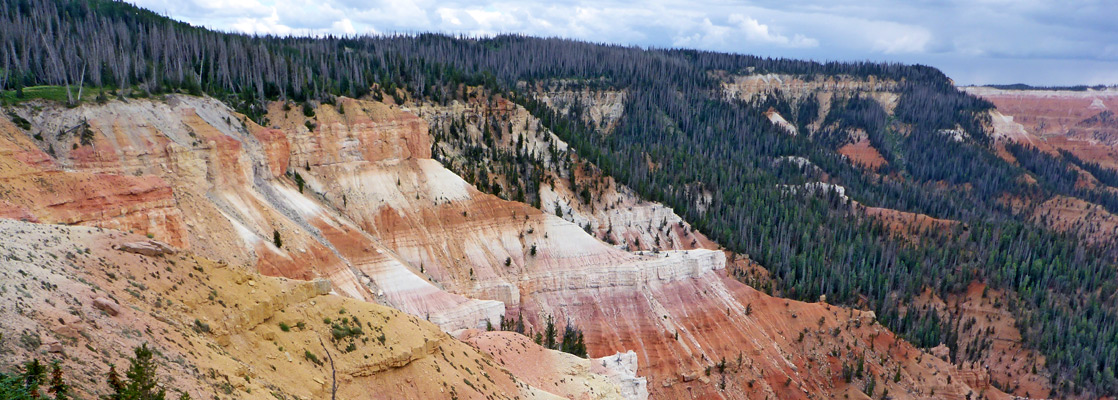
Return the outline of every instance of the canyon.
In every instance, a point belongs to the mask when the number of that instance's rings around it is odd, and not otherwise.
[[[1005,143],[1014,143],[1034,148],[1054,156],[1066,154],[1107,169],[1118,168],[1118,120],[1114,119],[1112,110],[1118,107],[1118,90],[1111,88],[1100,90],[1010,90],[985,87],[963,87],[966,92],[991,101],[998,109],[989,111],[992,131],[998,155],[1012,162],[1018,162],[1005,148]],[[1117,217],[1105,207],[1080,198],[1064,196],[1054,196],[1029,202],[1019,198],[1013,207],[1028,207],[1032,219],[1062,231],[1074,233],[1094,243],[1104,243],[1112,241],[1118,233]],[[1113,182],[1101,181],[1090,171],[1076,165],[1076,189],[1099,190],[1118,194],[1118,189]]]
[[[31,306],[3,308],[14,329],[92,361],[81,372],[88,377],[123,355],[90,350],[99,338],[132,331],[116,344],[122,348],[145,341],[183,358],[169,384],[200,395],[229,385],[243,398],[276,390],[302,399],[325,397],[325,369],[299,357],[302,351],[318,352],[319,321],[355,317],[388,339],[361,343],[356,352],[332,351],[343,398],[396,395],[406,397],[482,396],[608,398],[774,398],[861,397],[865,380],[872,380],[898,398],[1004,397],[981,368],[962,369],[902,340],[877,323],[872,312],[773,297],[741,283],[726,272],[729,255],[664,206],[643,200],[568,151],[564,161],[548,159],[551,184],[540,185],[540,207],[484,193],[432,157],[461,151],[464,143],[433,139],[440,121],[492,113],[492,104],[398,105],[344,97],[301,110],[297,103],[271,102],[261,126],[212,98],[172,94],[162,98],[118,100],[69,108],[43,101],[9,109],[30,123],[29,130],[0,118],[0,210],[13,240],[3,246],[17,269],[83,292],[70,301],[93,338],[61,339],[53,317],[65,311],[28,312]],[[495,101],[518,131],[504,132],[497,148],[565,146],[521,108]],[[538,347],[528,339],[550,319],[583,330],[591,361]],[[147,257],[110,249],[112,245],[143,240],[145,235],[180,250],[175,256]],[[89,309],[100,290],[120,305],[128,325]],[[521,319],[529,335],[482,331],[504,320]],[[265,343],[275,341],[304,372],[289,375],[271,368],[288,357]],[[572,182],[599,182],[589,204],[570,188]],[[30,262],[88,247],[73,261]],[[853,364],[864,365],[865,374],[846,382],[840,372]],[[53,302],[51,291],[30,285],[34,302]],[[281,332],[277,324],[303,322],[313,328]],[[216,360],[222,360],[208,376],[191,367]],[[32,347],[2,356],[9,360],[38,352]],[[471,124],[466,133],[476,137],[485,131]],[[388,388],[386,393],[367,393],[371,386]],[[193,318],[210,332],[195,332]],[[38,243],[54,243],[47,252]],[[182,267],[197,263],[202,271]]]
[[[992,114],[996,134],[1007,139],[1031,144],[1043,149],[1064,150],[1079,157],[1113,169],[1118,167],[1118,122],[1113,115],[1113,110],[1118,108],[1118,90],[1112,88],[1100,90],[1010,90],[985,87],[962,87],[964,91],[991,101],[997,108]]]
[[[197,26],[126,2],[22,0],[0,7],[0,175],[0,390],[30,391],[18,368],[30,359],[60,361],[79,398],[101,397],[110,391],[105,369],[127,364],[130,350],[146,343],[154,352],[161,386],[194,398],[575,398],[579,399],[772,398],[1103,398],[1117,395],[1118,308],[1113,289],[1118,286],[1118,186],[1113,87],[961,87],[936,67],[888,62],[825,62],[676,48],[637,47],[513,34],[478,37],[432,33],[348,35],[245,35]]]

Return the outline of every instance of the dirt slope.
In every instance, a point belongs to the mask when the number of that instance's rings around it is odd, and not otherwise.
[[[112,248],[147,240],[143,236],[93,228],[34,224],[0,219],[0,235],[7,238],[0,246],[3,282],[0,324],[7,339],[0,346],[0,362],[4,367],[32,357],[63,360],[68,381],[82,396],[93,397],[109,390],[103,380],[109,364],[126,365],[124,358],[132,347],[145,343],[157,350],[161,381],[168,387],[188,392],[193,397],[329,399],[334,382],[331,367],[337,372],[338,398],[555,398],[550,394],[521,382],[489,357],[440,331],[435,325],[384,306],[327,294],[331,285],[326,281],[297,281],[263,276],[245,267],[216,262],[186,253],[146,256]],[[603,376],[587,373],[605,395],[618,392]],[[339,326],[362,331],[336,340],[331,332]],[[321,364],[306,357],[309,351]]]

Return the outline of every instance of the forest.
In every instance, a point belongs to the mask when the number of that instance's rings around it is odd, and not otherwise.
[[[181,23],[125,3],[106,0],[4,0],[0,2],[0,101],[11,105],[49,85],[53,99],[74,105],[90,97],[127,99],[173,93],[208,94],[263,124],[265,102],[282,99],[309,104],[344,96],[444,103],[461,98],[463,85],[484,87],[525,107],[581,157],[647,198],[670,205],[696,228],[729,249],[749,256],[773,273],[776,294],[812,302],[825,294],[829,302],[874,310],[883,324],[921,347],[961,345],[953,330],[960,322],[952,315],[910,312],[900,307],[928,287],[940,295],[959,292],[975,280],[1014,294],[1009,305],[1028,344],[1047,357],[1047,369],[1059,393],[1091,396],[1118,395],[1118,309],[1115,243],[1090,244],[1073,234],[1054,232],[997,199],[1007,196],[1038,201],[1056,194],[1079,197],[1118,212],[1118,200],[1113,192],[1075,187],[1080,170],[1088,171],[1109,186],[1118,183],[1118,173],[1067,154],[1054,155],[1017,145],[1006,146],[1019,162],[1012,164],[994,154],[985,116],[993,104],[958,91],[945,74],[929,66],[863,62],[815,62],[679,49],[650,49],[511,35],[480,38],[430,34],[318,38],[259,36],[217,32]],[[721,76],[778,73],[810,80],[832,77],[873,78],[899,82],[899,101],[890,114],[873,100],[856,94],[832,103],[818,135],[787,135],[764,118],[764,110],[777,110],[799,128],[812,124],[821,104],[812,96],[797,101],[779,93],[750,101],[724,97]],[[589,90],[614,89],[626,91],[623,117],[613,131],[605,134],[570,114],[559,114],[537,99],[534,89],[560,80],[579,83]],[[787,190],[791,186],[822,181],[843,186],[848,197],[860,204],[918,213],[961,222],[951,229],[922,232],[914,238],[898,237],[833,191]],[[852,165],[834,151],[848,141],[847,128],[862,129],[888,163],[882,171],[870,172]],[[806,157],[810,166],[774,162],[786,156]],[[945,129],[966,132],[960,141],[947,137]],[[1017,178],[1028,173],[1040,183],[1032,186]]]

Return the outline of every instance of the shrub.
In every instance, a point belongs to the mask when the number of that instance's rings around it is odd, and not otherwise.
[[[19,340],[21,345],[25,349],[29,351],[33,351],[37,349],[41,346],[41,341],[39,336],[36,332],[25,331],[21,333]]]
[[[305,354],[304,355],[306,359],[317,365],[323,365],[323,362],[313,353],[308,350],[305,350]]]
[[[304,180],[298,172],[293,173],[293,178],[297,186],[300,193],[302,193],[305,185],[305,181]]]
[[[202,333],[209,333],[211,329],[208,324],[203,322],[198,319],[197,318],[194,322],[193,328],[195,332]]]
[[[343,323],[336,323],[331,325],[331,333],[334,341],[336,341],[351,337],[363,335],[363,331],[360,326]]]
[[[13,112],[9,111],[8,115],[13,123],[14,123],[19,127],[24,130],[31,130],[31,123],[27,120],[17,114]]]

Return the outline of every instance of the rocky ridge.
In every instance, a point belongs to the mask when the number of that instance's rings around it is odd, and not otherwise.
[[[629,252],[600,241],[576,224],[539,209],[481,192],[431,158],[432,141],[422,119],[383,103],[341,98],[335,104],[313,107],[313,117],[281,102],[270,106],[267,127],[255,125],[212,99],[172,95],[166,100],[136,100],[73,108],[49,107],[40,116],[20,109],[32,123],[31,131],[7,130],[8,162],[17,171],[8,182],[31,187],[44,180],[25,177],[63,168],[65,174],[161,178],[169,187],[181,219],[148,217],[129,229],[165,240],[154,227],[169,226],[184,231],[186,249],[234,265],[246,265],[265,274],[306,280],[329,278],[331,291],[353,299],[386,304],[409,313],[408,321],[430,320],[445,331],[494,323],[502,316],[523,318],[531,333],[540,331],[545,316],[583,328],[591,357],[623,356],[627,370],[636,364],[652,398],[676,398],[681,396],[810,398],[822,393],[856,394],[864,376],[849,383],[837,378],[843,366],[859,358],[873,374],[900,371],[901,380],[878,382],[896,396],[964,398],[967,393],[996,390],[907,344],[873,322],[872,315],[819,303],[802,303],[770,297],[726,276],[724,253],[707,249]],[[65,214],[36,208],[34,199],[8,194],[12,216],[30,215],[44,222],[59,222]],[[212,327],[226,346],[247,347],[257,339],[236,336],[260,318],[250,318]],[[58,127],[87,125],[92,133],[85,145],[77,138],[32,139]],[[385,379],[402,388],[406,374],[370,367],[348,372],[354,376]],[[94,211],[116,208],[116,203],[90,203]],[[345,386],[358,392],[364,383]],[[55,157],[43,157],[53,146]]]

